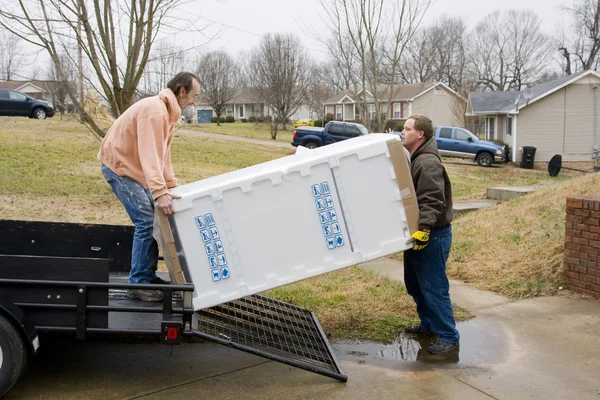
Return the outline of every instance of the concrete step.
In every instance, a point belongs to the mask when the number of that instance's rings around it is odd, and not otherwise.
[[[458,200],[454,201],[453,207],[454,215],[457,216],[470,211],[473,211],[484,208],[492,207],[498,204],[500,201],[487,199],[488,200]]]
[[[537,186],[516,186],[512,187],[498,187],[488,188],[486,192],[486,198],[489,199],[501,201],[507,201],[516,198],[524,196],[527,194],[534,192],[540,187]]]

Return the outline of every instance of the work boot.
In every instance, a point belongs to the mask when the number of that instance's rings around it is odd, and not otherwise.
[[[152,284],[158,284],[167,285],[171,284],[171,281],[167,281],[163,279],[158,276],[157,276],[152,280],[149,282]]]
[[[127,295],[129,298],[136,299],[149,302],[159,302],[163,300],[163,295],[162,291],[156,290],[131,289],[127,291]]]
[[[459,349],[459,342],[454,342],[438,341],[438,342],[429,347],[427,351],[431,354],[436,355],[445,355]]]
[[[405,328],[404,332],[408,334],[425,335],[433,335],[432,333],[424,328],[420,325],[416,325],[412,326],[409,326]]]

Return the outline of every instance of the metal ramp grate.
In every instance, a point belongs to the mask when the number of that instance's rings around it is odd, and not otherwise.
[[[194,334],[206,339],[244,351],[346,382],[347,377],[335,356],[323,331],[314,313],[294,305],[257,295],[254,295],[198,311],[198,329]]]

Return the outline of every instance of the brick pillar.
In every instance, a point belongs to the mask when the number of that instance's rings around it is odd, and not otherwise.
[[[566,218],[565,247],[563,273],[566,284],[570,290],[595,297],[600,299],[600,195],[583,197],[567,197],[566,202]]]

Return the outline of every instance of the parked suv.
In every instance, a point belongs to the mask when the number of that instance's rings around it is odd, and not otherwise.
[[[0,88],[0,116],[21,116],[25,117],[43,119],[54,116],[55,110],[52,104],[43,100],[37,100],[23,93],[8,89]]]

